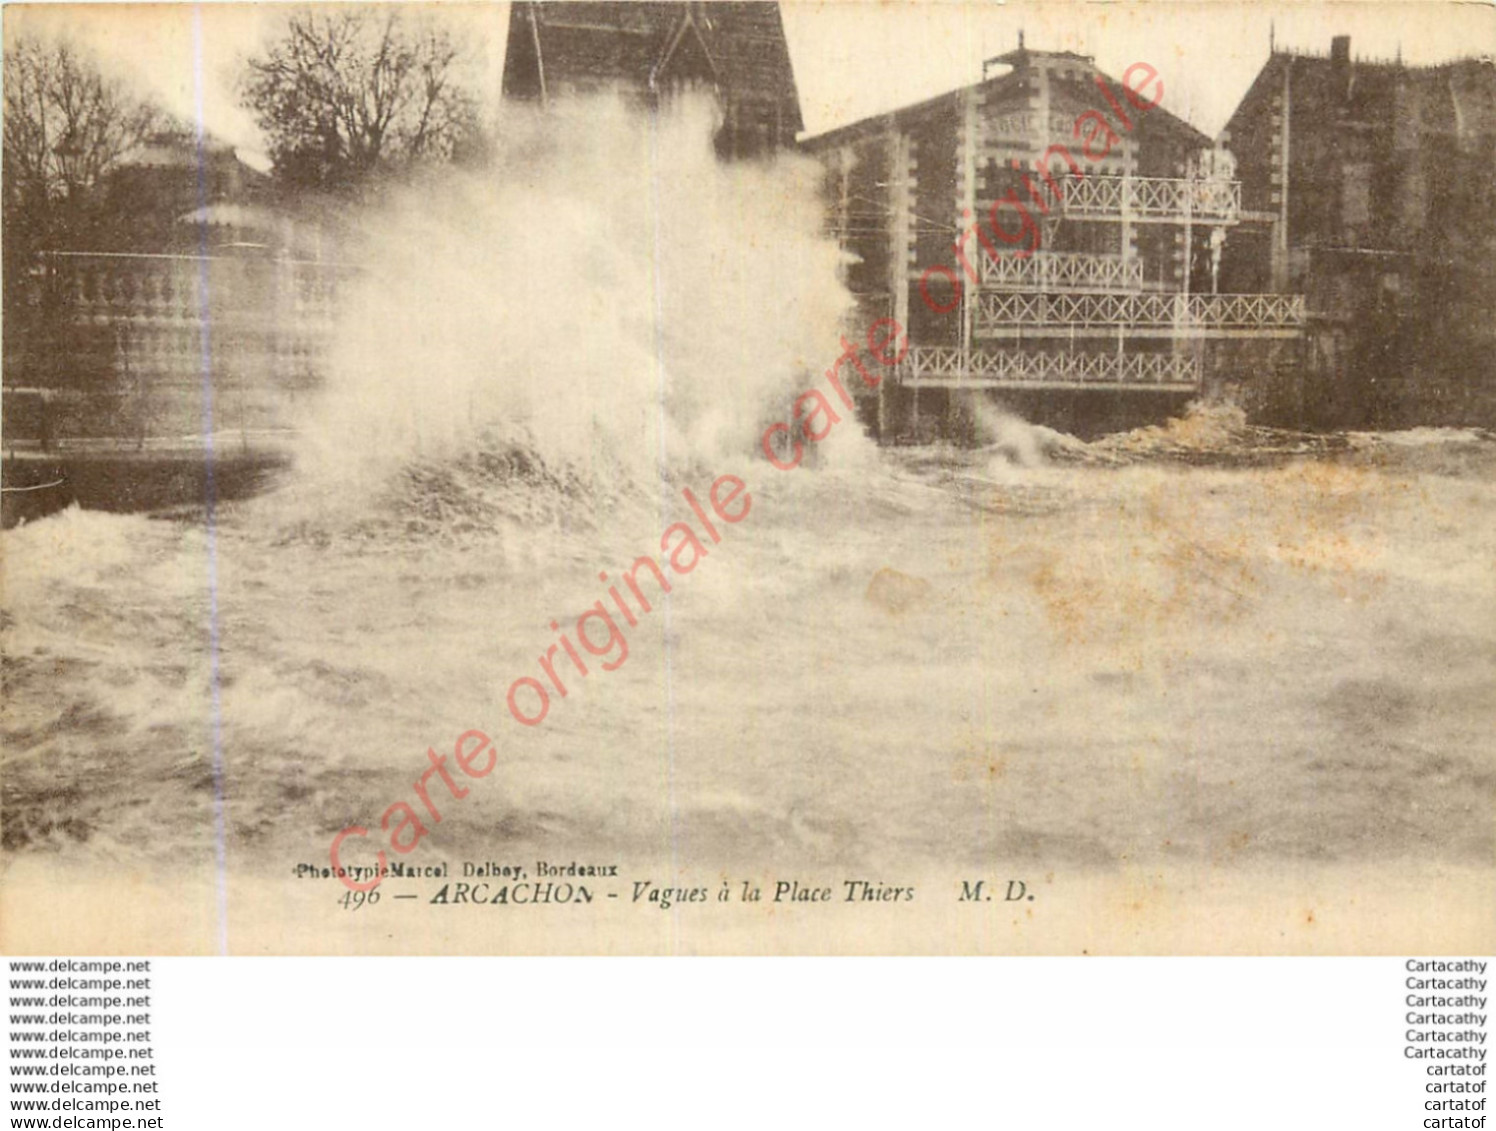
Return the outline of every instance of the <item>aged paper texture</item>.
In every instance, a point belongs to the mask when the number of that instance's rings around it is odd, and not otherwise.
[[[3,752],[0,756],[0,946],[10,953],[1487,954],[1496,946],[1496,330],[1496,73],[1489,5],[786,3],[417,5],[8,5],[4,12]]]

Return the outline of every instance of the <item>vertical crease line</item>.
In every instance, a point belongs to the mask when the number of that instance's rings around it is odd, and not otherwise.
[[[224,789],[216,530],[216,503],[213,370],[211,352],[210,280],[208,250],[206,151],[202,37],[202,6],[198,3],[193,9],[193,57],[195,100],[195,138],[199,227],[198,301],[200,362],[202,379],[201,418],[204,447],[203,456],[210,699],[210,729],[212,761],[217,943],[219,953],[228,954],[225,793]]]
[[[654,322],[653,332],[657,388],[658,420],[658,455],[661,492],[661,523],[667,522],[669,516],[670,482],[667,450],[668,418],[666,407],[666,383],[668,377],[663,354],[663,298],[661,252],[662,213],[660,196],[659,107],[657,103],[649,113],[649,166],[652,227]],[[674,739],[675,727],[675,705],[673,691],[672,628],[672,600],[668,590],[663,596],[663,608],[666,711],[667,797],[669,810],[672,877],[679,867],[679,832],[677,816]],[[675,927],[679,930],[679,906],[676,906]]]

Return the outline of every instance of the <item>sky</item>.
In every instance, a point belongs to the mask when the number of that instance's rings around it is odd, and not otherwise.
[[[1431,63],[1464,56],[1496,56],[1496,5],[1490,1],[1458,3],[1428,0],[1399,3],[1320,2],[1250,3],[1237,0],[1155,0],[1149,4],[1068,1],[967,3],[943,0],[790,0],[780,4],[808,134],[818,133],[980,80],[983,60],[1014,49],[1021,28],[1029,49],[1071,51],[1093,56],[1104,71],[1118,76],[1134,61],[1150,62],[1163,77],[1165,106],[1213,136],[1220,130],[1268,56],[1270,37],[1283,46],[1325,53],[1334,34],[1350,34],[1353,56]],[[262,140],[252,117],[240,104],[235,87],[244,62],[285,14],[279,4],[5,4],[6,39],[25,30],[63,31],[93,50],[103,65],[144,89],[185,120],[201,118],[207,130],[240,148],[252,163],[264,165]],[[474,48],[473,84],[485,100],[498,100],[509,5],[445,3],[441,15],[459,25]]]

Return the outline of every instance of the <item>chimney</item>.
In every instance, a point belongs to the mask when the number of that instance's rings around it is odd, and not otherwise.
[[[1335,98],[1342,101],[1348,98],[1351,84],[1350,35],[1337,35],[1332,38],[1330,59],[1331,63],[1331,89]]]

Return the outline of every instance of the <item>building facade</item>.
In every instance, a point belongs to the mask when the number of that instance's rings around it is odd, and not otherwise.
[[[1278,392],[1278,411],[1327,425],[1376,427],[1414,423],[1496,423],[1496,334],[1489,314],[1496,302],[1496,69],[1490,60],[1462,60],[1428,68],[1353,58],[1349,37],[1339,36],[1325,55],[1274,50],[1220,137],[1237,157],[1244,206],[1271,217],[1228,247],[1223,271],[1232,286],[1306,293],[1313,315],[1306,369]]]
[[[7,477],[28,489],[6,497],[4,521],[10,523],[25,504],[51,510],[73,496],[91,504],[130,508],[179,494],[182,481],[200,481],[208,454],[219,464],[220,493],[251,485],[260,472],[279,462],[293,421],[286,408],[317,385],[330,332],[333,294],[340,268],[322,261],[310,226],[297,223],[270,199],[268,178],[241,162],[231,146],[178,129],[152,138],[102,178],[88,223],[64,227],[48,242],[8,261],[4,313],[4,447]],[[249,475],[237,478],[228,471],[230,461]]]
[[[867,322],[890,316],[909,329],[910,349],[878,406],[880,432],[890,437],[931,431],[921,414],[959,415],[971,396],[997,393],[1035,405],[1066,406],[1104,422],[1120,399],[1177,401],[1199,393],[1207,381],[1245,363],[1272,364],[1293,353],[1306,317],[1303,297],[1261,289],[1233,293],[1221,285],[1222,252],[1241,225],[1261,221],[1245,214],[1231,154],[1158,104],[1163,82],[1153,66],[1135,63],[1119,80],[1101,73],[1088,56],[1025,50],[988,61],[983,82],[805,141],[824,164],[831,227],[853,259],[847,278]],[[1085,420],[1061,412],[1065,422],[1085,427]]]

